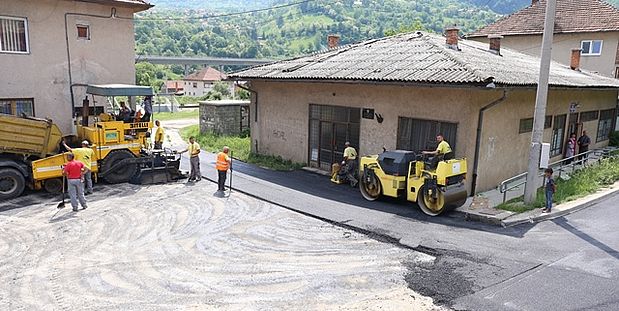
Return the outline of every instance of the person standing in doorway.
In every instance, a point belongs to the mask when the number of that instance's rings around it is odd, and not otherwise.
[[[573,157],[577,154],[575,153],[576,149],[576,143],[577,145],[576,138],[576,134],[572,133],[566,144],[566,147],[565,158],[569,160],[564,161],[566,162],[564,163],[569,164],[573,162]]]
[[[179,152],[180,153],[188,152],[190,156],[190,168],[191,166],[190,175],[188,180],[189,182],[196,181],[201,181],[200,162],[199,158],[200,150],[200,145],[195,141],[195,137],[189,137],[189,143],[188,147],[184,150]]]
[[[69,151],[73,153],[75,160],[81,162],[84,167],[84,172],[82,180],[84,181],[85,194],[88,195],[93,193],[92,171],[92,163],[94,159],[94,152],[90,146],[89,142],[86,140],[82,141],[81,148],[72,148],[67,145],[63,139],[62,143],[65,148]]]
[[[88,207],[84,196],[82,179],[85,171],[84,165],[80,162],[75,160],[74,154],[70,153],[66,155],[68,162],[64,166],[63,170],[63,174],[67,178],[68,190],[73,211],[78,211],[78,200],[84,210]]]
[[[222,151],[217,154],[216,169],[218,173],[218,192],[225,192],[225,184],[227,172],[231,167],[231,158],[228,156],[229,152],[229,147],[225,146]]]
[[[164,130],[162,126],[161,125],[159,120],[157,120],[156,119],[155,124],[157,127],[154,137],[154,149],[158,149],[158,150],[162,149],[162,145],[164,140]]]
[[[578,153],[581,154],[579,158],[579,160],[580,160],[584,159],[582,163],[586,164],[588,158],[588,154],[585,154],[588,152],[588,148],[591,142],[590,138],[587,134],[586,130],[583,130],[581,137],[579,137],[577,142],[578,146]]]

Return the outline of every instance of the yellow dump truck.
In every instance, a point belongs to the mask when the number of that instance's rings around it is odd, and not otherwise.
[[[0,200],[11,198],[18,196],[22,193],[26,186],[38,189],[42,188],[42,183],[34,184],[31,167],[32,161],[48,157],[58,153],[62,134],[58,127],[50,120],[28,117],[18,117],[0,114]]]

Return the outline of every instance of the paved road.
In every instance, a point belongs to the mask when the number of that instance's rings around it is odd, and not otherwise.
[[[337,186],[330,183],[326,177],[300,171],[292,172],[274,172],[242,163],[237,161],[235,165],[235,188],[307,215],[311,215],[367,234],[373,237],[437,256],[438,260],[429,265],[411,265],[407,280],[411,289],[433,298],[437,302],[459,309],[482,310],[576,310],[581,309],[618,310],[619,284],[619,262],[616,250],[619,249],[619,225],[615,220],[619,212],[617,199],[610,199],[587,210],[549,222],[503,228],[467,221],[454,215],[442,217],[427,217],[413,204],[396,200],[365,201],[356,190],[344,185]],[[202,175],[215,179],[213,154],[202,154]]]
[[[0,209],[0,310],[176,310],[180,309],[213,310],[267,309],[272,310],[308,309],[373,310],[380,308],[387,310],[441,310],[430,299],[411,291],[405,279],[411,265],[428,265],[434,260],[433,256],[379,241],[348,229],[332,225],[238,193],[229,198],[214,198],[215,185],[207,182],[196,184],[179,183],[164,185],[139,186],[133,185],[97,185],[95,194],[89,197],[89,209],[74,213],[68,208],[56,210],[57,198],[39,193],[5,202]]]

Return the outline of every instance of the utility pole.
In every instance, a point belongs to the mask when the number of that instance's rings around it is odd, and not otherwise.
[[[536,101],[531,142],[528,165],[524,198],[524,202],[527,204],[533,203],[536,199],[538,181],[539,179],[538,174],[541,150],[541,146],[543,135],[547,102],[548,94],[548,86],[551,56],[555,17],[556,5],[556,0],[547,0],[544,29],[542,43],[541,57],[539,78],[536,97]]]

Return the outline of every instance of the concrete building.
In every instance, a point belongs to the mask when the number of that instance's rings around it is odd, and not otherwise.
[[[557,0],[555,31],[553,41],[552,56],[553,60],[565,64],[569,64],[571,49],[582,49],[581,67],[608,77],[619,78],[619,10],[613,6],[602,0]],[[534,56],[540,56],[546,5],[546,0],[532,0],[531,5],[523,9],[467,35],[469,39],[488,43],[488,36],[503,36],[502,45],[517,51]]]
[[[196,72],[186,76],[183,80],[184,84],[183,86],[185,95],[190,96],[203,96],[213,89],[216,83],[221,82],[227,78],[226,74],[219,71],[213,68],[209,67],[205,67],[200,70]],[[230,82],[222,82],[227,85],[230,92],[234,91],[234,85]]]
[[[435,149],[435,134],[442,132],[458,157],[466,157],[469,162],[467,184],[470,190],[481,191],[495,187],[499,182],[526,170],[530,141],[540,59],[494,45],[492,51],[486,44],[468,40],[458,40],[458,29],[449,29],[447,39],[435,35],[412,33],[358,43],[307,56],[255,67],[232,74],[232,79],[247,80],[253,92],[250,109],[252,148],[255,153],[274,155],[328,170],[331,164],[341,160],[345,142],[349,141],[364,155],[380,153],[383,148],[415,150]],[[613,124],[619,86],[618,80],[578,70],[553,62],[551,68],[549,100],[544,141],[552,143],[552,161],[561,158],[568,133],[587,129],[595,147],[607,146],[609,132]]]
[[[140,0],[2,0],[0,7],[0,72],[3,76],[0,85],[0,112],[32,115],[38,117],[54,119],[64,133],[70,133],[72,129],[72,112],[77,110],[85,96],[85,88],[82,84],[135,83],[135,66],[133,14],[151,7],[147,2]],[[101,106],[105,103],[96,103]]]

